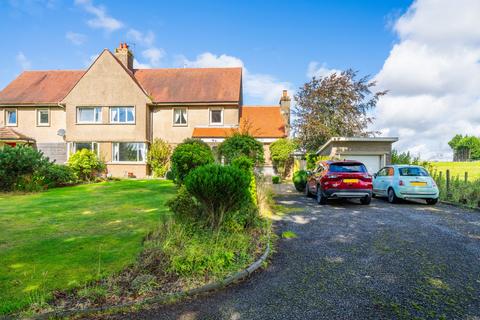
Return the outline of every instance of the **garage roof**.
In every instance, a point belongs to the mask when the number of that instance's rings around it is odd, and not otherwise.
[[[398,137],[332,137],[323,145],[322,145],[316,153],[318,155],[332,143],[337,142],[384,142],[382,143],[387,142],[393,143],[397,141],[398,141]]]

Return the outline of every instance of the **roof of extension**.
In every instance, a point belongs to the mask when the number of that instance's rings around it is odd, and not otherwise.
[[[35,140],[31,138],[17,132],[11,128],[7,127],[0,127],[0,141],[27,141],[31,142],[35,141]]]
[[[280,107],[276,106],[243,106],[241,110],[240,121],[241,128],[230,128],[208,127],[200,127],[194,128],[192,136],[198,138],[222,138],[227,137],[238,131],[247,131],[255,137],[258,138],[281,138],[286,137],[285,124],[280,111]]]

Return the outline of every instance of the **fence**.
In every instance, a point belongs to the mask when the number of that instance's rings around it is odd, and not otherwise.
[[[441,171],[435,171],[432,175],[440,191],[440,199],[476,208],[480,206],[480,180],[469,181],[469,175],[466,171],[461,178],[460,174],[452,177],[450,170],[446,169],[445,174]]]

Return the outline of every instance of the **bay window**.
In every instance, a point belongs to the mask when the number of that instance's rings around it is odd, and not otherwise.
[[[102,108],[100,107],[77,107],[77,123],[87,123],[85,124],[94,123],[101,123],[102,121],[101,112]]]
[[[119,142],[117,143],[113,143],[113,149],[112,147],[113,156],[112,158],[113,162],[146,162],[146,143],[135,143]]]
[[[110,107],[110,123],[126,124],[131,123],[135,123],[135,108],[133,107]]]

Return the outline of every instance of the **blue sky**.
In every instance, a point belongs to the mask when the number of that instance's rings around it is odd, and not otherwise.
[[[406,11],[411,2],[406,0],[326,1],[134,1],[86,0],[0,0],[0,34],[2,41],[2,58],[0,62],[0,87],[4,87],[24,69],[82,69],[88,64],[92,57],[104,48],[114,49],[121,40],[132,43],[138,63],[153,67],[204,66],[199,60],[204,53],[211,53],[213,57],[222,60],[221,55],[241,64],[248,70],[252,83],[246,90],[245,103],[276,103],[275,98],[281,87],[296,88],[308,80],[307,70],[310,63],[317,62],[315,66],[330,69],[343,69],[351,67],[365,74],[374,75],[379,72],[397,38],[392,29],[392,22]],[[148,49],[153,55],[144,54]]]

